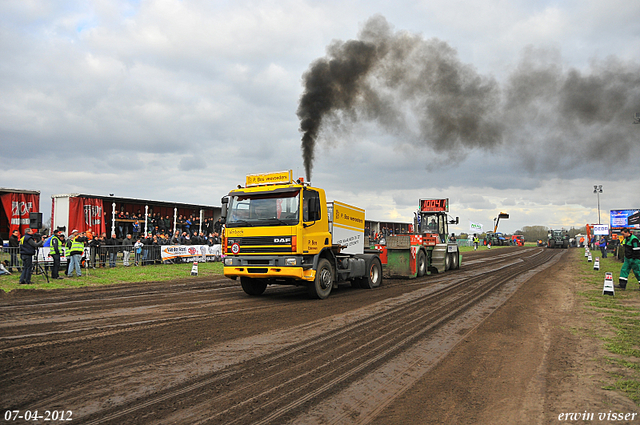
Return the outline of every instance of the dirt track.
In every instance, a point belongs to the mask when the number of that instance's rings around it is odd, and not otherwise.
[[[519,423],[545,423],[555,408],[544,384],[531,384],[533,376],[551,374],[548,354],[552,346],[552,333],[525,336],[512,332],[520,319],[503,314],[513,301],[500,308],[513,294],[550,283],[540,278],[547,267],[564,262],[563,252],[534,248],[511,248],[465,254],[462,270],[416,280],[388,280],[377,290],[354,289],[344,285],[324,301],[308,300],[305,288],[269,287],[263,297],[247,297],[235,282],[225,279],[111,287],[90,290],[16,293],[4,297],[0,303],[0,354],[2,358],[0,392],[3,410],[72,410],[74,423],[218,423],[222,424],[299,423]],[[483,356],[487,349],[498,350],[505,333],[531,348],[521,352],[528,364],[512,365],[503,351]],[[477,367],[491,368],[495,364],[515,375],[501,383],[489,372],[486,392]],[[500,414],[500,385],[519,396]],[[477,337],[497,318],[501,320],[491,340]],[[535,307],[524,302],[522,311]],[[449,362],[458,355],[462,363]]]

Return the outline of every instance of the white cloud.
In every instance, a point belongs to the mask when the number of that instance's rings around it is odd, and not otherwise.
[[[77,192],[158,199],[218,205],[220,197],[251,173],[292,168],[297,175],[303,175],[297,107],[302,93],[302,76],[333,40],[355,39],[366,21],[377,12],[385,16],[395,30],[441,39],[457,51],[460,61],[504,88],[515,70],[554,64],[561,76],[573,67],[587,78],[602,70],[612,55],[633,70],[640,55],[640,6],[626,2],[517,2],[498,0],[471,3],[459,1],[397,2],[280,1],[224,2],[163,0],[137,2],[100,0],[58,2],[11,0],[0,2],[0,139],[3,162],[0,178],[5,186],[42,191],[42,210],[46,213],[50,194]],[[325,127],[318,144],[312,183],[327,189],[329,197],[365,207],[369,218],[410,221],[421,197],[450,197],[453,215],[490,225],[498,211],[506,208],[512,217],[499,226],[512,231],[525,225],[576,226],[598,218],[592,184],[604,184],[601,210],[637,207],[628,193],[640,193],[639,179],[627,177],[634,164],[619,160],[626,152],[637,154],[637,146],[610,142],[627,138],[638,129],[630,124],[634,106],[638,107],[638,89],[630,78],[628,104],[622,109],[626,116],[587,125],[577,117],[569,134],[560,125],[545,127],[557,118],[556,109],[537,108],[535,117],[530,104],[512,110],[510,121],[513,137],[491,150],[463,149],[441,156],[399,131],[391,132],[374,123],[360,122],[337,129]],[[158,182],[158,178],[172,177],[170,186]]]

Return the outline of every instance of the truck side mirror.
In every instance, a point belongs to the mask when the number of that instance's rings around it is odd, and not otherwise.
[[[221,199],[222,208],[221,209],[221,215],[222,223],[224,224],[226,221],[226,215],[227,217],[229,199],[228,196],[226,196]]]

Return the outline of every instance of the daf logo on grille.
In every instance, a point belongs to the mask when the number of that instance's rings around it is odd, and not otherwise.
[[[289,237],[285,237],[283,238],[274,238],[273,244],[287,244],[291,243],[291,238]]]

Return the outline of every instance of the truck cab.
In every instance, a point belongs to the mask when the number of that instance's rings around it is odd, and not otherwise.
[[[337,202],[327,203],[324,190],[312,187],[301,179],[293,181],[291,171],[247,176],[246,185],[233,190],[222,200],[225,225],[223,246],[224,262],[224,275],[233,279],[240,278],[243,290],[250,295],[261,295],[269,284],[305,285],[313,298],[326,298],[340,280],[357,281],[354,286],[364,280],[363,286],[378,286],[381,281],[381,265],[376,269],[375,255],[367,255],[362,252],[364,241],[364,210]],[[336,239],[336,229],[350,228],[354,234],[349,237]]]
[[[418,211],[419,217],[417,229],[419,234],[424,234],[437,235],[440,243],[446,242],[448,239],[448,225],[447,214],[442,212],[436,212]]]

